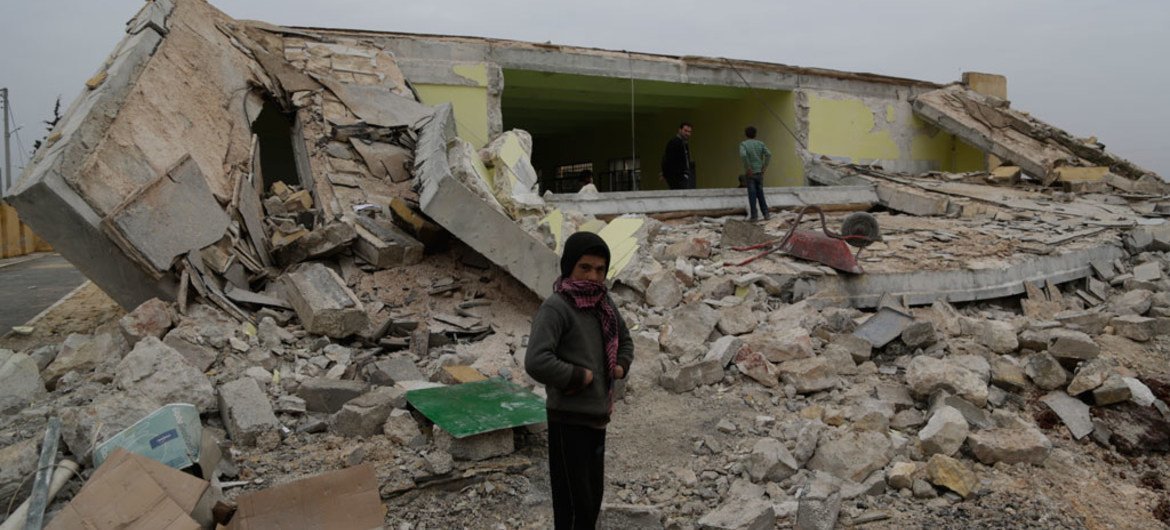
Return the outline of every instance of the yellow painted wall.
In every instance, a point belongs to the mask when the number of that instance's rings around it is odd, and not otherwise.
[[[488,101],[488,84],[487,67],[484,63],[455,64],[451,70],[456,74],[474,83],[476,86],[457,86],[430,84],[413,84],[423,103],[429,105],[448,103],[452,104],[457,125],[457,134],[478,148],[484,147],[489,142]]]
[[[19,220],[16,210],[5,203],[0,202],[0,259],[25,255],[30,253],[52,251],[51,246],[34,234],[30,228]]]
[[[773,160],[765,180],[765,186],[790,186],[803,184],[803,167],[796,153],[796,142],[764,107],[755,95],[744,90],[744,96],[736,100],[714,100],[695,109],[670,111],[636,117],[636,151],[642,162],[641,190],[665,189],[666,185],[658,179],[661,158],[667,142],[674,136],[681,121],[691,121],[695,131],[691,139],[692,157],[695,161],[699,188],[735,188],[743,168],[738,156],[738,145],[744,138],[743,129],[748,125],[755,125],[759,131],[757,138],[766,143],[773,154]],[[607,191],[608,183],[604,178],[610,160],[631,157],[630,125],[627,120],[598,126],[564,137],[534,139],[534,166],[548,178],[555,176],[555,168],[560,165],[590,162],[594,164],[595,183],[601,191]],[[789,127],[794,127],[795,110],[793,93],[783,91],[761,91],[770,107],[777,112]]]
[[[848,159],[856,163],[866,163],[877,160],[898,160],[910,162],[928,162],[934,169],[956,172],[985,170],[986,166],[983,154],[977,149],[925,122],[914,115],[905,101],[892,101],[883,105],[865,101],[842,94],[831,94],[810,92],[808,96],[809,110],[809,150],[816,154]],[[909,131],[909,137],[894,132]]]

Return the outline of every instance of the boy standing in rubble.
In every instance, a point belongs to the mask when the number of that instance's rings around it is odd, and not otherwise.
[[[633,346],[628,330],[608,292],[605,282],[610,258],[608,246],[597,234],[579,231],[568,238],[560,262],[561,274],[554,286],[554,294],[544,301],[533,320],[525,360],[525,369],[532,378],[546,386],[547,402],[550,477],[555,525],[557,529],[595,529],[604,490],[604,465],[606,428],[614,405],[614,384],[627,374],[633,358]]]

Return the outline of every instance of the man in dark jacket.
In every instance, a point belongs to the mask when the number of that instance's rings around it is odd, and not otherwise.
[[[615,381],[625,377],[633,359],[633,345],[627,328],[609,294],[605,283],[610,257],[608,246],[598,235],[579,231],[566,240],[561,263],[561,274],[554,286],[554,294],[544,301],[533,320],[525,360],[525,369],[532,378],[546,386],[549,448],[549,463],[555,526],[559,529],[595,529],[604,490],[605,429],[613,409]]]
[[[690,156],[689,141],[692,131],[692,125],[687,122],[681,122],[677,134],[668,141],[661,163],[661,169],[660,178],[664,178],[671,189],[694,189],[696,185],[694,163]]]

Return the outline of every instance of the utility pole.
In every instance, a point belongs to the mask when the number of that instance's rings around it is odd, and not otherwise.
[[[10,115],[9,92],[7,88],[0,88],[0,100],[3,104],[4,135],[3,135],[5,158],[5,166],[4,181],[5,185],[0,196],[7,193],[11,188],[12,184],[11,154],[10,147]]]

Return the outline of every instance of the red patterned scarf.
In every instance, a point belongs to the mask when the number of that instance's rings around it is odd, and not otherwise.
[[[609,402],[608,406],[611,413],[613,406],[613,390],[617,364],[618,340],[618,317],[615,309],[607,300],[607,288],[604,284],[585,280],[576,280],[563,277],[558,279],[554,285],[554,292],[563,295],[579,310],[591,312],[597,317],[601,324],[605,348]]]

